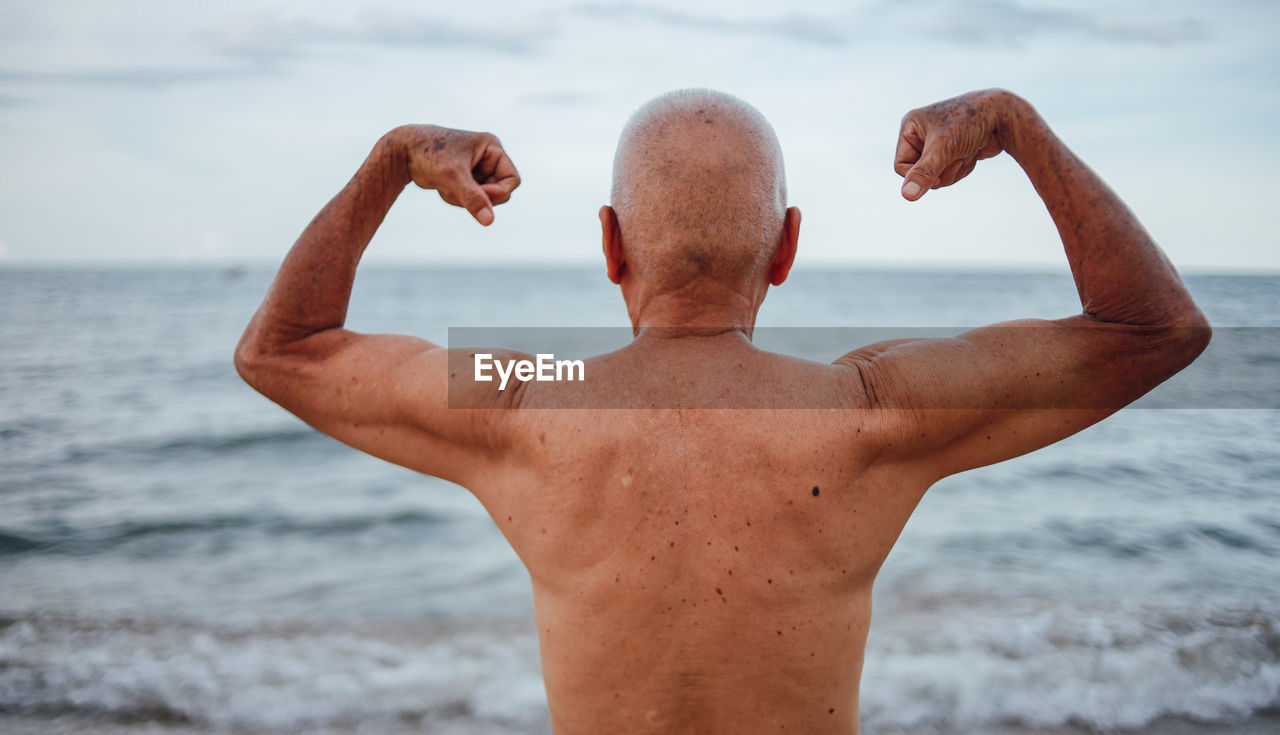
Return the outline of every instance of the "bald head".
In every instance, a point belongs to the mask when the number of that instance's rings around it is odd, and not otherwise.
[[[630,266],[657,287],[677,289],[705,278],[730,283],[757,277],[767,265],[782,230],[786,204],[785,181],[781,151],[773,129],[758,110],[736,97],[711,90],[695,89],[670,92],[647,103],[632,116],[622,133],[614,161],[612,200]]]

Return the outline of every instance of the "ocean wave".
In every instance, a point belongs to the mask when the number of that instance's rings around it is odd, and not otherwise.
[[[902,611],[878,620],[870,636],[862,690],[864,724],[895,729],[943,728],[964,731],[1001,724],[1041,727],[1080,726],[1103,731],[1142,727],[1162,718],[1185,718],[1210,723],[1233,723],[1280,705],[1280,609],[1218,607],[1194,604],[1178,607],[1094,606],[1033,601],[970,601],[913,612]]]
[[[67,448],[65,458],[68,462],[81,463],[116,456],[141,455],[145,458],[172,458],[191,454],[218,455],[249,449],[290,446],[309,443],[321,445],[332,443],[318,432],[303,425],[284,428],[249,430],[231,434],[195,434],[147,439],[134,439],[123,441],[72,445]]]
[[[61,430],[64,422],[56,417],[40,416],[38,417],[28,417],[0,422],[0,440],[9,440],[32,436],[39,436],[49,432]]]
[[[259,732],[338,727],[376,729],[379,723],[415,723],[463,731],[546,732],[546,712],[533,633],[493,629],[380,632],[355,629],[216,628],[204,625],[132,620],[91,621],[39,616],[9,621],[0,631],[0,711],[99,714],[135,719],[156,716],[209,726],[244,728]],[[1162,718],[1189,718],[1208,723],[1231,723],[1280,705],[1280,627],[1276,609],[1219,607],[1107,608],[1038,600],[963,602],[941,609],[905,611],[877,619],[870,637],[862,691],[863,724],[869,731],[982,730],[1002,725],[1040,727],[1083,726],[1099,730],[1141,727]]]
[[[1113,559],[1133,559],[1147,557],[1167,558],[1167,554],[1181,552],[1198,554],[1207,550],[1220,549],[1269,557],[1280,557],[1280,533],[1263,523],[1241,524],[1235,527],[1200,521],[1154,524],[1148,520],[1140,523],[1117,519],[1059,519],[1051,520],[1033,529],[995,533],[980,532],[955,535],[942,543],[948,553],[965,552],[985,555],[1015,549],[1023,555],[1035,551],[1097,556]]]
[[[447,523],[455,519],[440,513],[415,510],[378,514],[311,519],[270,516],[235,515],[132,521],[89,527],[61,525],[37,529],[0,529],[0,556],[30,553],[96,554],[159,540],[193,544],[211,534],[252,533],[275,538],[292,535],[319,537],[354,535],[374,530],[411,526],[433,526]],[[172,551],[172,543],[165,548]]]
[[[443,639],[408,641],[398,637],[345,631],[224,628],[131,620],[98,621],[58,618],[11,619],[0,633],[0,710],[45,714],[84,713],[130,719],[159,719],[257,731],[287,731],[311,727],[376,727],[380,723],[396,724],[470,721],[514,732],[539,732],[546,714],[533,635],[499,636],[463,632]]]
[[[23,553],[41,548],[42,546],[41,542],[19,534],[0,531],[0,555]]]

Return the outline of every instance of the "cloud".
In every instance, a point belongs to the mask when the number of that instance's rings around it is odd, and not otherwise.
[[[705,16],[629,3],[588,3],[573,7],[572,12],[590,17],[613,20],[643,19],[674,27],[711,32],[761,34],[778,36],[793,40],[834,45],[844,44],[848,37],[827,19],[795,13],[767,18],[745,19]]]
[[[272,61],[300,56],[313,49],[337,45],[398,46],[426,48],[472,49],[524,56],[536,51],[540,43],[556,33],[556,29],[546,23],[535,21],[488,26],[463,25],[438,17],[382,13],[365,15],[353,21],[339,22],[263,17],[235,22],[199,34],[218,52],[253,62]]]
[[[230,67],[222,65],[202,67],[132,66],[108,68],[43,70],[0,68],[0,81],[84,85],[113,85],[142,88],[159,87],[246,77],[264,73],[265,69],[261,67]],[[22,100],[23,98],[0,96],[0,106],[4,105],[4,99]]]
[[[534,52],[541,41],[555,34],[555,28],[540,22],[514,23],[492,27],[467,26],[434,17],[380,14],[368,14],[352,22],[340,22],[262,17],[245,19],[190,33],[193,51],[209,60],[190,64],[161,65],[157,64],[47,68],[0,67],[0,82],[155,88],[274,74],[286,70],[290,62],[331,46],[350,45],[417,47],[427,49],[472,49],[518,55]],[[0,96],[0,107],[7,106],[5,96]]]
[[[1055,35],[1079,36],[1101,41],[1166,45],[1200,41],[1211,37],[1203,21],[1192,18],[1137,22],[1107,20],[1087,11],[1049,8],[1029,8],[1014,2],[986,0],[972,3],[930,3],[939,9],[946,8],[945,14],[924,26],[924,32],[934,37],[954,42],[977,45],[1018,45],[1036,36]]]

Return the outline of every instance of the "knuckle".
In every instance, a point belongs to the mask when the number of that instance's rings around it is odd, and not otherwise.
[[[454,157],[451,157],[442,162],[441,169],[450,177],[454,179],[460,179],[469,175],[471,169],[464,162]]]
[[[917,163],[914,167],[909,167],[909,171],[922,177],[933,178],[937,177],[937,169],[931,161],[922,161]]]

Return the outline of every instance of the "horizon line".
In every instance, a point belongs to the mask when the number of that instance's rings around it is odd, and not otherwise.
[[[947,261],[926,263],[917,261],[875,261],[816,259],[797,264],[792,275],[810,273],[816,270],[921,273],[1048,275],[1070,275],[1068,263],[989,261]],[[128,269],[253,270],[278,268],[280,260],[261,258],[126,258],[18,258],[0,259],[0,270],[107,270]],[[582,259],[562,259],[535,261],[507,261],[496,263],[474,260],[443,260],[388,258],[361,263],[361,270],[414,269],[515,271],[520,270],[538,271],[603,269],[603,262]],[[1183,275],[1227,276],[1280,276],[1280,266],[1184,265],[1177,268]]]

